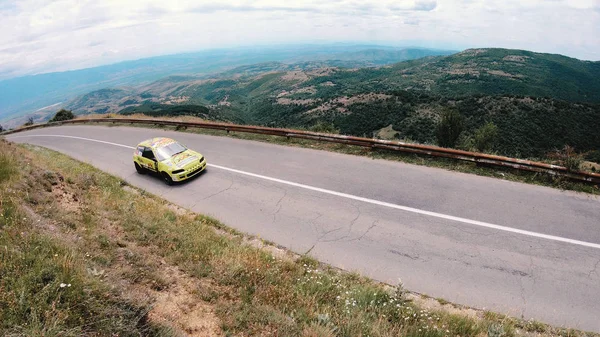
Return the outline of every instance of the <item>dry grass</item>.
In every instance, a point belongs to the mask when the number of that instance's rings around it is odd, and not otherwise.
[[[480,312],[468,316],[457,309],[455,314],[439,308],[426,309],[400,286],[391,287],[351,274],[329,268],[308,257],[289,258],[257,247],[256,240],[250,240],[210,218],[199,216],[165,203],[165,201],[129,186],[121,180],[55,152],[37,147],[17,147],[2,141],[0,151],[12,166],[22,168],[20,177],[13,174],[2,180],[2,230],[8,234],[0,237],[1,256],[0,335],[145,335],[236,336],[259,335],[292,336],[485,336],[490,331],[503,332],[497,336],[514,336],[518,327],[544,335],[556,335],[563,332],[538,323],[534,324]],[[584,336],[579,331],[570,336]]]
[[[148,306],[124,299],[100,278],[93,275],[88,268],[97,264],[87,252],[80,234],[72,229],[82,226],[81,219],[62,208],[53,193],[56,187],[64,183],[57,174],[35,164],[31,154],[1,140],[0,145],[0,159],[4,172],[13,172],[9,175],[1,174],[0,187],[0,310],[0,336],[80,336],[117,335],[128,336],[143,335],[166,336],[174,335],[163,325],[150,323],[147,318]],[[98,257],[105,260],[107,254]]]

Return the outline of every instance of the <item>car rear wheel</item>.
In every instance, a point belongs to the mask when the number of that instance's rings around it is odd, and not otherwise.
[[[138,163],[134,162],[135,168],[137,172],[137,173],[141,174],[145,174],[146,173],[145,171]]]
[[[173,183],[173,181],[169,174],[168,174],[164,172],[161,174],[164,182],[168,185],[172,185]]]

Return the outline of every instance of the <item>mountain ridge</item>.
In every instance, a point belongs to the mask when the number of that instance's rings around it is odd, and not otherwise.
[[[312,60],[318,57],[328,59],[333,55],[341,55],[374,47],[373,45],[353,45],[347,46],[325,45],[296,45],[283,48],[279,46],[229,49],[219,49],[146,58],[90,68],[43,74],[0,80],[0,120],[4,121],[10,118],[18,116],[61,101],[67,101],[78,95],[94,90],[117,86],[128,86],[151,82],[170,75],[207,74],[223,71],[240,65],[271,61],[294,62]],[[449,54],[456,51],[435,50],[423,48],[420,53],[440,54]],[[403,48],[391,47],[385,49],[388,54]],[[363,57],[362,66],[367,66]]]
[[[464,118],[465,130],[457,146],[468,149],[479,129],[490,123],[497,127],[497,143],[494,148],[497,153],[517,157],[543,157],[549,152],[568,144],[580,151],[594,151],[600,146],[600,104],[600,63],[579,60],[558,55],[538,53],[520,50],[477,48],[446,56],[433,56],[373,67],[337,67],[330,62],[310,61],[295,63],[269,62],[235,67],[211,76],[170,76],[141,86],[104,89],[81,96],[62,106],[78,114],[97,113],[146,113],[154,116],[191,114],[206,119],[277,127],[308,128],[323,125],[349,135],[407,140],[422,143],[436,143],[435,128],[443,113],[449,109],[457,110]]]

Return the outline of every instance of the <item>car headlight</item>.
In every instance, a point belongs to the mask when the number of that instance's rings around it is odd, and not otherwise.
[[[181,169],[177,169],[179,170],[172,171],[172,174],[177,174],[182,173],[186,170]]]

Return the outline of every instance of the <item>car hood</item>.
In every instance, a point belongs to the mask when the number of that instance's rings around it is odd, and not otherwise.
[[[198,153],[189,149],[181,153],[175,155],[165,161],[166,163],[171,164],[170,166],[179,168],[180,169],[195,161],[198,161],[202,156]]]

